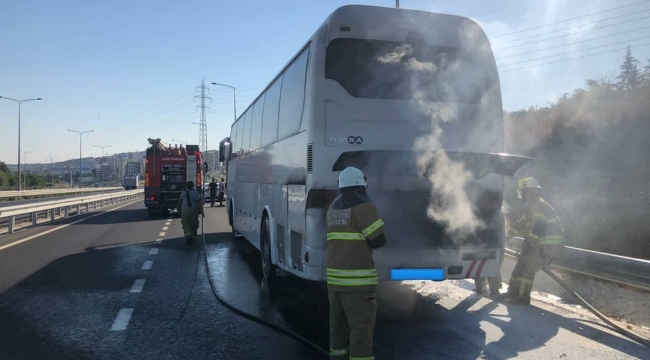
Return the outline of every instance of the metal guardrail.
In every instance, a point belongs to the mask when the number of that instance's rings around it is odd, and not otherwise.
[[[563,252],[555,259],[550,267],[559,270],[579,274],[598,279],[632,287],[646,291],[650,291],[650,261],[599,252],[573,247],[566,246]],[[507,248],[507,254],[514,255],[520,249],[515,249]]]
[[[122,187],[100,187],[96,188],[88,188],[56,189],[43,189],[33,190],[11,191],[0,191],[0,199],[22,198],[27,197],[50,196],[57,195],[78,194],[98,192],[102,192],[113,191],[123,189]]]
[[[76,215],[80,214],[82,206],[86,206],[86,211],[90,210],[92,204],[92,209],[96,209],[98,205],[102,207],[108,205],[137,198],[143,196],[144,192],[141,188],[136,190],[123,191],[105,194],[93,195],[89,195],[70,199],[56,200],[6,207],[0,208],[0,219],[5,219],[8,223],[8,232],[13,233],[16,229],[16,218],[28,215],[31,220],[31,226],[38,224],[38,214],[46,213],[49,221],[55,221],[56,210],[60,213],[63,208],[63,217],[68,218],[71,207],[76,207]]]

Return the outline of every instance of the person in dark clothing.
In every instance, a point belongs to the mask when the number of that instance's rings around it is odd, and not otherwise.
[[[224,181],[224,178],[221,178],[221,180],[218,184],[219,196],[219,206],[223,206],[223,203],[226,189],[226,185]]]
[[[212,180],[210,184],[209,185],[209,189],[211,201],[211,205],[209,206],[213,207],[215,203],[215,199],[216,197],[218,184],[216,182],[215,178],[212,178]]]

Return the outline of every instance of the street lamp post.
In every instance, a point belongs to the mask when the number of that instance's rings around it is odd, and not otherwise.
[[[213,82],[212,81],[212,85],[227,87],[233,90],[233,97],[234,115],[234,120],[235,122],[237,118],[236,113],[236,87],[234,87],[230,85]]]
[[[12,101],[18,103],[18,165],[17,163],[18,169],[18,191],[22,191],[21,182],[21,159],[20,155],[21,151],[21,102],[35,101],[42,100],[42,98],[38,98],[19,100],[11,98],[0,96],[0,99],[4,99]]]
[[[50,165],[50,169],[51,185],[52,189],[54,184],[53,178],[53,175],[51,171],[51,167],[52,167],[53,160],[57,160],[60,157],[52,158],[50,154],[50,160],[49,158]],[[62,174],[60,175],[63,175],[63,171]]]
[[[26,166],[27,164],[27,154],[35,152],[33,151],[26,151],[28,152],[24,152],[23,156],[25,164]],[[24,174],[24,185],[25,189],[27,187],[27,183],[26,179],[28,171],[26,167]]]
[[[102,160],[100,161],[104,161],[104,148],[112,147],[112,145],[108,145],[104,146],[92,145],[95,147],[101,148],[102,150]],[[101,162],[100,165],[100,170],[102,173],[101,179],[102,183],[102,185],[105,181],[102,166]]]
[[[79,162],[80,166],[79,170],[80,174],[79,179],[79,187],[81,190],[82,184],[82,135],[85,133],[94,132],[94,130],[83,131],[79,131],[68,129],[68,131],[76,133],[78,133],[80,137],[80,149]]]

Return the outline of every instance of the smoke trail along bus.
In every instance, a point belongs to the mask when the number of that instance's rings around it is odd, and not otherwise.
[[[502,108],[498,73],[488,39],[478,24],[468,18],[414,10],[350,5],[334,11],[299,51],[231,127],[231,135],[220,142],[220,161],[227,163],[228,194],[227,209],[233,233],[242,236],[260,250],[263,276],[272,279],[277,267],[306,280],[326,281],[326,211],[337,194],[338,173],[349,165],[357,166],[368,175],[368,192],[385,222],[389,244],[375,252],[375,260],[380,280],[430,279],[437,280],[492,276],[496,274],[503,220],[498,216],[503,198],[504,175],[509,176],[531,159],[504,154]],[[453,161],[463,163],[471,177],[463,188],[483,226],[469,235],[461,237],[449,232],[445,224],[430,218],[427,213],[430,206],[441,200],[435,196],[428,171],[435,171],[435,162],[423,173],[421,158],[431,152],[444,154]],[[430,134],[438,127],[442,136],[430,138],[430,147],[424,151],[413,149],[421,134]]]

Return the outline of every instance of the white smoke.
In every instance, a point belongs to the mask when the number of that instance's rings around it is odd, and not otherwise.
[[[424,94],[418,89],[413,100],[414,105],[420,108],[429,120],[429,131],[415,139],[414,150],[418,154],[417,163],[421,175],[426,177],[431,185],[431,199],[427,211],[427,216],[433,220],[445,224],[449,233],[460,237],[473,233],[485,224],[475,215],[473,204],[470,200],[465,189],[472,176],[463,163],[452,160],[443,151],[441,140],[443,131],[440,125],[445,122],[453,122],[458,121],[458,107],[452,103],[435,103],[426,100]],[[429,72],[428,76],[438,75],[439,80],[454,78],[454,74],[458,74],[460,67],[457,61],[449,61],[449,57],[445,54],[439,54],[438,66],[432,62],[421,62],[413,56],[414,51],[411,45],[407,44],[398,45],[393,51],[376,58],[380,62],[397,66],[403,66],[416,73]],[[452,84],[436,84],[436,88],[442,88],[444,92],[452,93]],[[417,84],[419,80],[415,75],[412,83]]]
[[[471,173],[465,169],[464,164],[450,159],[442,150],[440,139],[442,135],[441,122],[456,121],[456,112],[453,106],[427,104],[418,100],[419,105],[427,114],[430,120],[430,131],[416,139],[414,146],[415,150],[418,155],[417,162],[421,174],[427,178],[431,185],[431,201],[427,210],[427,216],[434,220],[445,224],[449,232],[463,235],[472,233],[482,226],[482,221],[476,217],[472,204],[464,188],[472,177]]]

